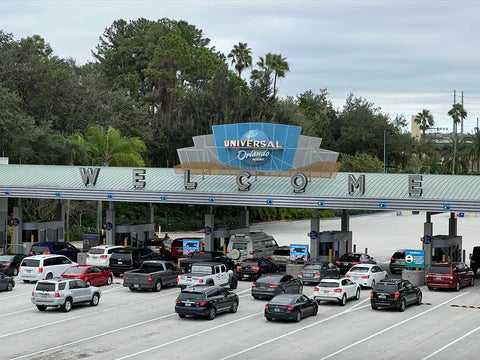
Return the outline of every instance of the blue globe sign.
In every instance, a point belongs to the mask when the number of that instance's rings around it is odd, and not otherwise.
[[[271,158],[272,153],[271,149],[266,148],[266,144],[270,141],[266,134],[262,131],[257,129],[252,129],[245,133],[241,136],[240,140],[246,141],[254,147],[247,149],[242,149],[238,150],[238,159],[250,165],[257,166],[261,165]]]

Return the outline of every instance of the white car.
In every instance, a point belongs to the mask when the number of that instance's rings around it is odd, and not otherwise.
[[[323,278],[320,282],[314,289],[313,297],[319,305],[321,301],[335,301],[339,303],[344,306],[349,299],[354,299],[358,300],[360,297],[360,286],[356,283],[347,278],[334,279],[328,278]]]
[[[89,265],[108,267],[110,258],[112,254],[115,249],[123,248],[122,246],[108,245],[99,245],[97,246],[91,247],[88,251],[86,255],[86,264]]]
[[[25,282],[36,281],[46,279],[52,279],[58,277],[69,268],[78,265],[65,256],[61,255],[55,255],[40,255],[30,256],[23,259],[20,266],[20,270],[18,275],[19,279]]]
[[[383,280],[388,278],[388,273],[377,265],[375,264],[358,264],[351,267],[349,271],[346,273],[345,277],[350,279],[355,282],[359,284],[360,286],[373,288],[375,284]]]

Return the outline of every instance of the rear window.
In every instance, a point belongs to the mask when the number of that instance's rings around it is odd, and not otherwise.
[[[195,259],[206,260],[212,259],[212,254],[206,253],[205,253],[196,252],[192,253],[191,257]]]
[[[395,292],[399,289],[398,288],[396,284],[381,282],[377,283],[376,282],[374,290],[380,292],[394,293]]]
[[[90,248],[88,251],[89,254],[104,254],[104,249]]]
[[[183,240],[174,240],[171,245],[173,247],[182,247],[183,249]]]
[[[46,246],[42,246],[34,245],[30,250],[36,254],[43,254],[45,252],[50,252],[50,249]]]
[[[83,268],[74,268],[74,267],[69,269],[64,273],[73,274],[83,274],[84,270]]]
[[[369,271],[369,268],[367,267],[355,267],[357,266],[353,267],[348,271],[351,272],[365,273]]]
[[[243,250],[247,250],[247,244],[243,242],[234,242],[232,245],[232,249]]]
[[[321,265],[307,265],[303,267],[303,270],[321,270]]]
[[[360,254],[345,254],[338,260],[345,261],[359,261],[361,256]]]
[[[392,257],[396,259],[405,259],[405,252],[395,252]]]
[[[430,266],[429,270],[428,271],[429,273],[444,274],[449,274],[451,273],[450,266]]]
[[[27,258],[23,260],[21,266],[26,267],[39,267],[40,261],[41,260],[29,259]]]
[[[4,256],[0,256],[0,263],[10,263],[12,260],[13,262],[14,256],[8,255],[2,255]]]
[[[55,284],[53,283],[47,283],[39,282],[38,284],[37,282],[36,289],[38,291],[49,291],[54,292],[55,290]]]
[[[260,277],[256,282],[257,283],[266,283],[270,284],[275,283],[279,283],[280,279],[280,277],[276,276],[262,276],[264,277]]]
[[[270,304],[290,304],[296,301],[298,295],[283,295],[281,296],[275,296],[270,302]]]
[[[191,272],[194,273],[208,274],[212,274],[212,270],[213,270],[211,266],[205,266],[197,265],[193,265],[191,269]]]
[[[204,297],[204,293],[198,292],[183,291],[179,294],[178,299],[179,300],[192,300],[203,299]]]
[[[278,249],[274,250],[273,254],[275,255],[286,256],[290,256],[290,250],[288,249]]]
[[[112,259],[113,258],[124,260],[131,260],[132,256],[132,254],[131,252],[123,253],[118,252],[114,252],[112,255]]]
[[[340,285],[336,282],[329,282],[321,281],[318,286],[320,287],[324,287],[329,288],[337,287]]]

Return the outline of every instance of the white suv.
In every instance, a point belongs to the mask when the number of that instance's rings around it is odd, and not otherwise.
[[[110,245],[99,245],[97,246],[91,247],[88,251],[86,255],[86,265],[93,265],[97,266],[108,267],[110,258],[114,250],[124,247],[120,246]]]
[[[59,277],[66,270],[73,266],[77,266],[77,263],[73,262],[65,256],[61,255],[37,255],[24,258],[20,266],[20,270],[18,275],[19,279],[25,282],[36,281],[46,279],[51,279],[55,277]]]

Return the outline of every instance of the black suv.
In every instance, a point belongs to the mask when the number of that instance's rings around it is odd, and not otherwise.
[[[150,260],[163,260],[163,256],[157,254],[152,250],[148,248],[136,247],[128,247],[124,248],[119,248],[114,250],[109,261],[109,267],[114,275],[118,276],[126,271],[134,270],[139,268],[143,261]]]
[[[401,279],[388,279],[376,283],[371,293],[370,299],[371,301],[371,309],[376,310],[380,307],[396,308],[401,312],[405,311],[406,306],[412,304],[420,305],[422,302],[422,293],[419,288],[407,280]]]
[[[236,313],[238,308],[239,302],[238,295],[220,286],[215,285],[213,286],[199,286],[189,287],[181,291],[181,292],[175,301],[175,311],[179,316],[180,318],[184,318],[188,315],[208,317],[207,318],[212,321],[219,312],[227,312]]]
[[[478,269],[480,266],[480,246],[477,246],[473,248],[473,251],[470,260],[470,266],[474,274],[476,274]]]
[[[395,274],[397,271],[401,273],[404,268],[405,270],[405,250],[401,249],[402,250],[397,250],[392,256],[390,262],[390,266],[389,264],[391,274]]]

